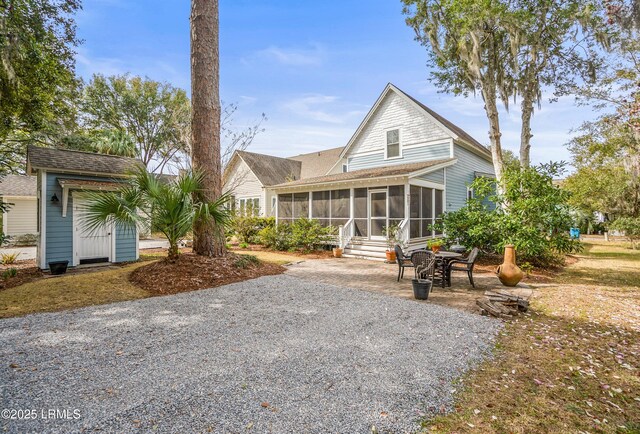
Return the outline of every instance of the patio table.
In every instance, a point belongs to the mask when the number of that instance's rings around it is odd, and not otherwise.
[[[448,267],[449,261],[454,260],[452,259],[457,259],[463,256],[461,253],[452,252],[448,251],[440,251],[435,254],[437,259],[439,259],[442,266],[442,276],[443,276],[441,284],[442,288],[445,288],[446,282],[450,282],[449,272],[448,271]]]

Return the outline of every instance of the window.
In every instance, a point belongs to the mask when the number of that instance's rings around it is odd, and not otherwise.
[[[440,235],[440,232],[432,229],[433,224],[440,221],[444,205],[444,194],[442,190],[412,185],[410,188],[410,227],[409,225],[410,238],[415,238],[430,237],[436,235]]]
[[[344,173],[348,172],[348,165],[346,164],[342,164],[342,172]]]
[[[277,197],[275,196],[273,196],[271,202],[271,215],[275,215],[275,212],[277,204]]]
[[[260,212],[260,202],[259,198],[243,198],[238,200],[239,206],[239,215],[244,216],[259,216]]]
[[[467,187],[467,199],[468,201],[474,198],[474,193],[472,188],[471,187]]]
[[[393,158],[397,158],[401,156],[400,149],[400,133],[399,129],[395,129],[386,131],[386,159]]]

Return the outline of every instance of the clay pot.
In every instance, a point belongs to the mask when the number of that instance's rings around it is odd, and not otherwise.
[[[387,262],[395,262],[396,260],[396,256],[395,251],[391,251],[387,250],[386,253],[386,258]]]
[[[513,245],[505,245],[504,262],[497,268],[496,273],[499,279],[503,285],[512,287],[518,284],[524,276],[523,271],[516,265],[515,258],[515,249]]]
[[[431,249],[433,253],[437,253],[441,250],[441,246],[432,246]]]
[[[341,248],[336,248],[338,247],[334,248],[333,249],[333,256],[336,258],[340,258],[342,257],[343,249]]]

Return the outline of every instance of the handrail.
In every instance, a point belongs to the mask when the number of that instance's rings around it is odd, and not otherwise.
[[[350,218],[344,225],[339,226],[339,244],[340,248],[344,249],[350,242],[354,232],[354,219]]]
[[[402,220],[398,226],[397,240],[398,240],[400,245],[404,248],[408,245],[409,241],[409,218],[406,218]]]

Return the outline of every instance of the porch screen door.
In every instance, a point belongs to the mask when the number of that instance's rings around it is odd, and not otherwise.
[[[387,226],[387,191],[386,190],[370,190],[370,231],[369,231],[371,239],[384,239],[383,232],[383,228]]]

